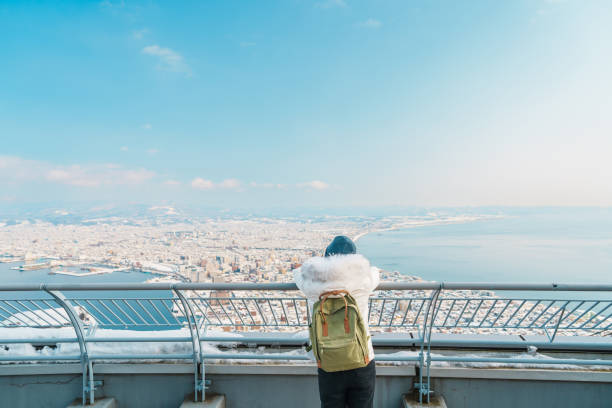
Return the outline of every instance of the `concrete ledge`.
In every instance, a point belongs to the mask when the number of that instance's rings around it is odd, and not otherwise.
[[[469,345],[467,348],[483,348],[487,349],[506,348],[526,348],[528,344],[518,335],[504,335],[488,334],[484,335],[468,334],[458,334],[432,333],[431,340],[432,344],[432,348],[437,347],[448,347],[457,349],[457,346],[452,342],[464,342]],[[513,347],[508,347],[503,344],[511,343],[510,342],[519,344]],[[526,344],[522,347],[521,343]]]
[[[600,349],[608,352],[612,346],[612,337],[596,336],[556,336],[555,341],[550,346],[542,347],[542,349],[555,348],[555,343],[568,344],[566,345],[577,344],[598,345],[602,346],[601,348],[597,347],[593,348],[593,351]],[[526,335],[524,336],[526,344],[539,342],[544,343],[549,342],[548,338],[542,334],[541,336],[535,335]],[[568,350],[572,350],[571,345]]]
[[[405,408],[447,408],[444,398],[441,396],[430,397],[430,404],[424,403],[419,403],[412,394],[404,394],[402,397],[402,407]]]
[[[459,367],[435,367],[431,367],[431,377],[436,378],[459,378],[515,380],[550,381],[585,382],[597,382],[612,383],[612,371],[512,368],[481,368]],[[317,371],[315,365],[302,365],[280,364],[271,365],[249,364],[212,364],[205,366],[206,375],[280,375],[303,376],[316,376]],[[99,375],[132,375],[178,374],[193,375],[193,365],[181,363],[125,363],[113,364],[99,363],[94,365],[94,374]],[[0,376],[60,375],[64,374],[81,375],[81,366],[77,364],[15,364],[0,366]],[[410,364],[394,366],[376,365],[377,377],[411,377],[416,375],[415,366]]]
[[[193,363],[189,364],[181,363],[122,363],[118,364],[100,363],[94,363],[94,368],[93,370],[95,374],[193,374],[194,370],[194,366]]]
[[[115,399],[111,397],[103,398],[95,401],[93,405],[88,404],[84,407],[101,408],[117,408],[117,403]],[[65,408],[75,408],[79,407],[79,408],[83,407],[81,399],[78,399]]]
[[[302,365],[280,364],[271,365],[251,364],[209,364],[205,365],[205,374],[244,375],[303,375],[310,376],[317,375],[317,369],[315,365]],[[193,364],[173,364],[153,363],[151,364],[94,364],[94,372],[97,374],[166,374],[170,373],[179,374],[193,374]],[[417,373],[413,364],[408,365],[394,366],[377,366],[377,376],[413,376]]]
[[[443,395],[447,406],[455,408],[490,407],[493,401],[496,408],[569,406],[578,407],[608,408],[612,399],[612,372],[546,369],[486,368],[448,367],[433,367],[432,388],[439,395]],[[252,366],[236,364],[207,367],[206,378],[210,380],[210,394],[225,395],[226,406],[279,408],[296,407],[315,407],[320,405],[317,389],[317,379],[313,367],[285,365],[258,365]],[[113,396],[121,407],[140,408],[158,408],[179,407],[187,394],[193,392],[194,380],[190,365],[145,363],[124,365],[106,365],[107,370],[96,378],[103,383],[97,392],[101,396]],[[44,366],[12,365],[13,374],[0,376],[0,407],[65,407],[81,393],[81,374],[53,374],[58,368],[68,371],[69,366],[48,364]],[[400,407],[402,396],[412,388],[416,378],[406,375],[414,369],[410,366],[378,366],[376,404],[380,407]],[[44,368],[47,374],[31,375],[34,368],[39,374]],[[112,374],[119,367],[122,373]],[[257,374],[263,369],[267,375]],[[25,370],[29,375],[18,375]]]
[[[456,378],[513,380],[548,381],[587,382],[597,382],[612,383],[612,371],[593,371],[541,369],[530,369],[510,368],[506,369],[492,368],[471,368],[431,367],[430,372],[432,378]]]
[[[302,365],[280,364],[269,365],[255,364],[206,364],[205,369],[206,374],[241,375],[294,375],[317,376],[317,369],[315,365]],[[193,374],[193,364],[175,363],[120,363],[116,364],[100,363],[94,363],[94,374]],[[77,364],[46,364],[42,365],[30,364],[0,366],[0,375],[31,375],[54,374],[81,374],[81,367]],[[414,364],[408,364],[397,366],[377,366],[377,376],[414,376],[416,372]]]
[[[288,365],[206,365],[205,369],[207,374],[254,375],[296,375],[317,376],[317,368],[313,365]],[[415,365],[402,365],[400,366],[376,366],[377,376],[407,376],[411,377],[416,375]]]
[[[12,364],[0,365],[0,376],[27,375],[61,374],[82,374],[82,368],[80,364],[33,364],[30,363],[26,364]]]
[[[194,402],[194,398],[193,394],[185,398],[184,402],[180,406],[179,408],[189,408],[193,407],[208,408],[225,408],[225,395],[221,395],[207,394],[205,400],[203,401]]]
[[[277,365],[237,365],[231,364],[227,365],[223,364],[212,364],[205,366],[205,372],[212,375],[216,374],[243,375],[287,375],[310,376],[317,375],[317,368],[313,365],[293,365],[289,364]]]

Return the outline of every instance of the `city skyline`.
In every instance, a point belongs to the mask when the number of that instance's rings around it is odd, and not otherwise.
[[[604,1],[543,0],[502,2],[474,1],[467,5],[450,2],[373,2],[342,0],[298,1],[249,4],[228,2],[214,4],[113,1],[49,4],[26,2],[0,4],[3,65],[0,69],[0,207],[46,202],[176,203],[245,208],[283,207],[552,205],[612,206],[612,190],[607,175],[612,173],[608,152],[612,151],[612,83],[608,77],[612,70],[611,5]]]

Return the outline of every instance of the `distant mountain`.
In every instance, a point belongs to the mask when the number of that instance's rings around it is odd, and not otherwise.
[[[506,212],[509,208],[440,208],[399,207],[299,207],[289,208],[279,207],[257,208],[237,208],[231,209],[201,205],[179,206],[165,203],[156,205],[140,203],[135,203],[126,205],[101,202],[81,203],[72,204],[60,203],[42,203],[14,206],[0,206],[0,226],[27,223],[47,222],[58,225],[67,225],[84,224],[159,225],[181,223],[190,223],[214,219],[258,219],[269,218],[314,223],[340,220],[366,222],[386,217],[403,216],[449,216],[487,213]]]

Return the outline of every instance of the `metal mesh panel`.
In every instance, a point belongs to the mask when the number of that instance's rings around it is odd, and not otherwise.
[[[70,321],[65,311],[54,299],[44,298],[22,299],[0,299],[0,327],[20,327],[43,328],[54,328],[71,326]]]

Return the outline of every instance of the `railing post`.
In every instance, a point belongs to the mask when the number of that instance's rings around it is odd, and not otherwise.
[[[198,377],[198,363],[200,360],[200,342],[199,331],[197,325],[197,321],[189,300],[184,296],[182,292],[172,285],[172,289],[176,294],[181,302],[184,314],[186,318],[190,332],[192,341],[194,368],[194,401],[198,402],[198,390],[199,386]],[[193,318],[193,328],[191,323]]]
[[[434,323],[434,316],[436,315],[437,307],[437,303],[439,295],[442,290],[444,285],[441,283],[438,288],[434,290],[432,294],[426,310],[424,321],[422,336],[421,349],[419,357],[420,364],[419,377],[419,403],[423,403],[423,394],[427,394],[427,403],[430,403],[430,395],[431,391],[430,386],[430,370],[431,360],[430,349],[431,335]],[[423,370],[426,369],[427,382],[423,383]],[[427,356],[425,360],[425,343],[427,343]]]
[[[86,343],[83,325],[78,315],[62,292],[51,290],[47,290],[44,284],[40,288],[53,297],[58,304],[65,310],[70,321],[75,331],[80,349],[82,372],[82,402],[85,406],[86,398],[86,391],[89,389],[90,404],[94,403],[93,370],[93,368],[89,360],[89,356]],[[88,370],[92,381],[90,383],[87,387],[87,374]]]
[[[432,311],[431,312],[431,320],[429,326],[428,336],[427,341],[427,365],[426,363],[427,371],[427,403],[431,402],[430,401],[431,387],[430,378],[431,356],[430,348],[431,350],[431,337],[434,325],[434,321],[436,316],[437,316],[439,295],[443,289],[443,283],[441,283],[439,289],[436,290],[434,294]]]
[[[200,360],[201,380],[200,378],[201,383],[202,401],[204,401],[206,396],[206,382],[205,369],[204,354],[201,348],[200,348]],[[207,320],[203,319],[203,325],[202,323],[203,332],[203,336],[206,337],[207,327],[206,321]],[[206,305],[204,310],[206,311]],[[200,342],[200,347],[201,347],[201,343]]]

